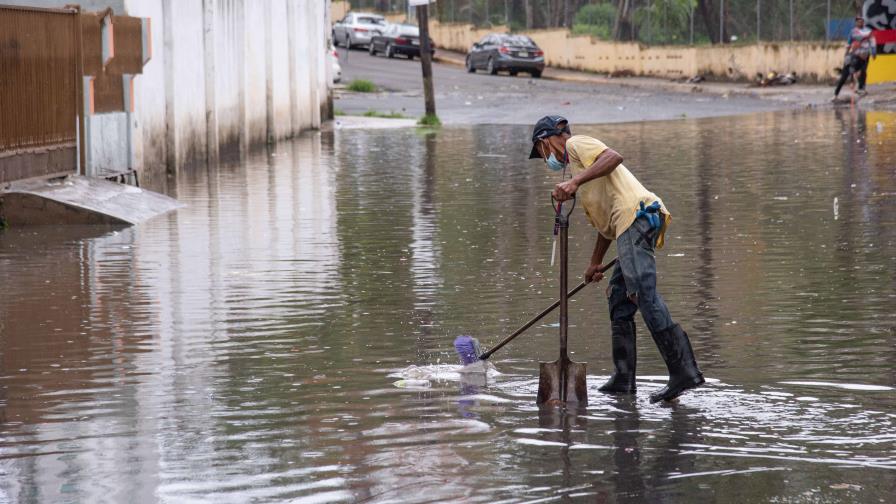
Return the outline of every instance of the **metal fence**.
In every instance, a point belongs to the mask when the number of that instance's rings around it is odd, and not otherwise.
[[[853,18],[865,6],[888,0],[437,0],[433,7],[439,21],[469,23],[479,26],[509,25],[514,31],[563,27],[579,34],[588,34],[608,40],[636,41],[648,44],[686,44],[739,43],[761,41],[819,41],[836,39],[844,36],[844,27],[851,27]],[[407,0],[350,0],[352,9],[400,12],[406,8]]]
[[[64,144],[74,145],[77,135],[76,119],[78,114],[80,70],[79,37],[80,22],[77,11],[40,9],[0,6],[0,101],[0,151]]]
[[[47,175],[72,172],[78,167],[77,153],[79,109],[82,103],[80,18],[78,9],[43,9],[8,6],[0,6],[0,183]]]

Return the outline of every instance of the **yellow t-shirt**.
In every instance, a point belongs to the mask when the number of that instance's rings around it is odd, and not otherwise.
[[[664,242],[664,233],[671,219],[671,215],[659,197],[646,189],[624,165],[620,164],[609,175],[592,180],[578,187],[576,196],[592,225],[606,238],[617,239],[634,221],[641,202],[647,206],[656,201],[660,203],[665,223],[660,231],[656,247],[661,248]],[[566,143],[569,166],[574,177],[592,165],[598,156],[608,148],[605,144],[594,138],[583,135],[576,135],[569,138]]]

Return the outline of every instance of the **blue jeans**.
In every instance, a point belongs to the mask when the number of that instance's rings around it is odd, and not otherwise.
[[[618,262],[612,274],[607,289],[610,314],[612,322],[633,320],[635,312],[640,309],[643,318],[650,332],[654,334],[674,325],[665,302],[656,289],[656,267],[654,250],[659,230],[652,229],[646,217],[638,217],[634,222],[617,240]]]

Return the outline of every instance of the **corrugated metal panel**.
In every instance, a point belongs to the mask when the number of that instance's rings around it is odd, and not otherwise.
[[[29,10],[0,6],[0,117],[0,151],[70,142],[74,142],[76,137],[78,59],[76,47],[77,16],[73,13],[47,10]]]
[[[19,152],[30,152],[50,147],[74,146],[77,138],[77,123],[79,100],[80,59],[79,50],[79,16],[76,10],[58,10],[0,6],[0,156],[6,157]],[[0,182],[11,180],[11,177],[0,171]],[[22,178],[22,173],[16,173],[15,178]]]

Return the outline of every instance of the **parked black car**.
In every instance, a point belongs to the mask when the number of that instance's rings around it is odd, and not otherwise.
[[[545,65],[544,60],[544,52],[528,37],[523,35],[501,34],[492,34],[485,37],[471,48],[466,57],[466,67],[468,72],[472,73],[479,69],[484,69],[489,73],[493,75],[500,71],[505,70],[514,76],[519,72],[526,72],[536,78],[540,78]]]
[[[405,24],[391,24],[383,30],[382,34],[373,36],[369,45],[369,51],[370,55],[375,55],[378,53],[384,53],[387,57],[392,58],[397,54],[405,55],[409,60],[420,56],[420,47],[419,30],[417,26]],[[434,45],[431,38],[430,41],[431,53],[434,53]]]

